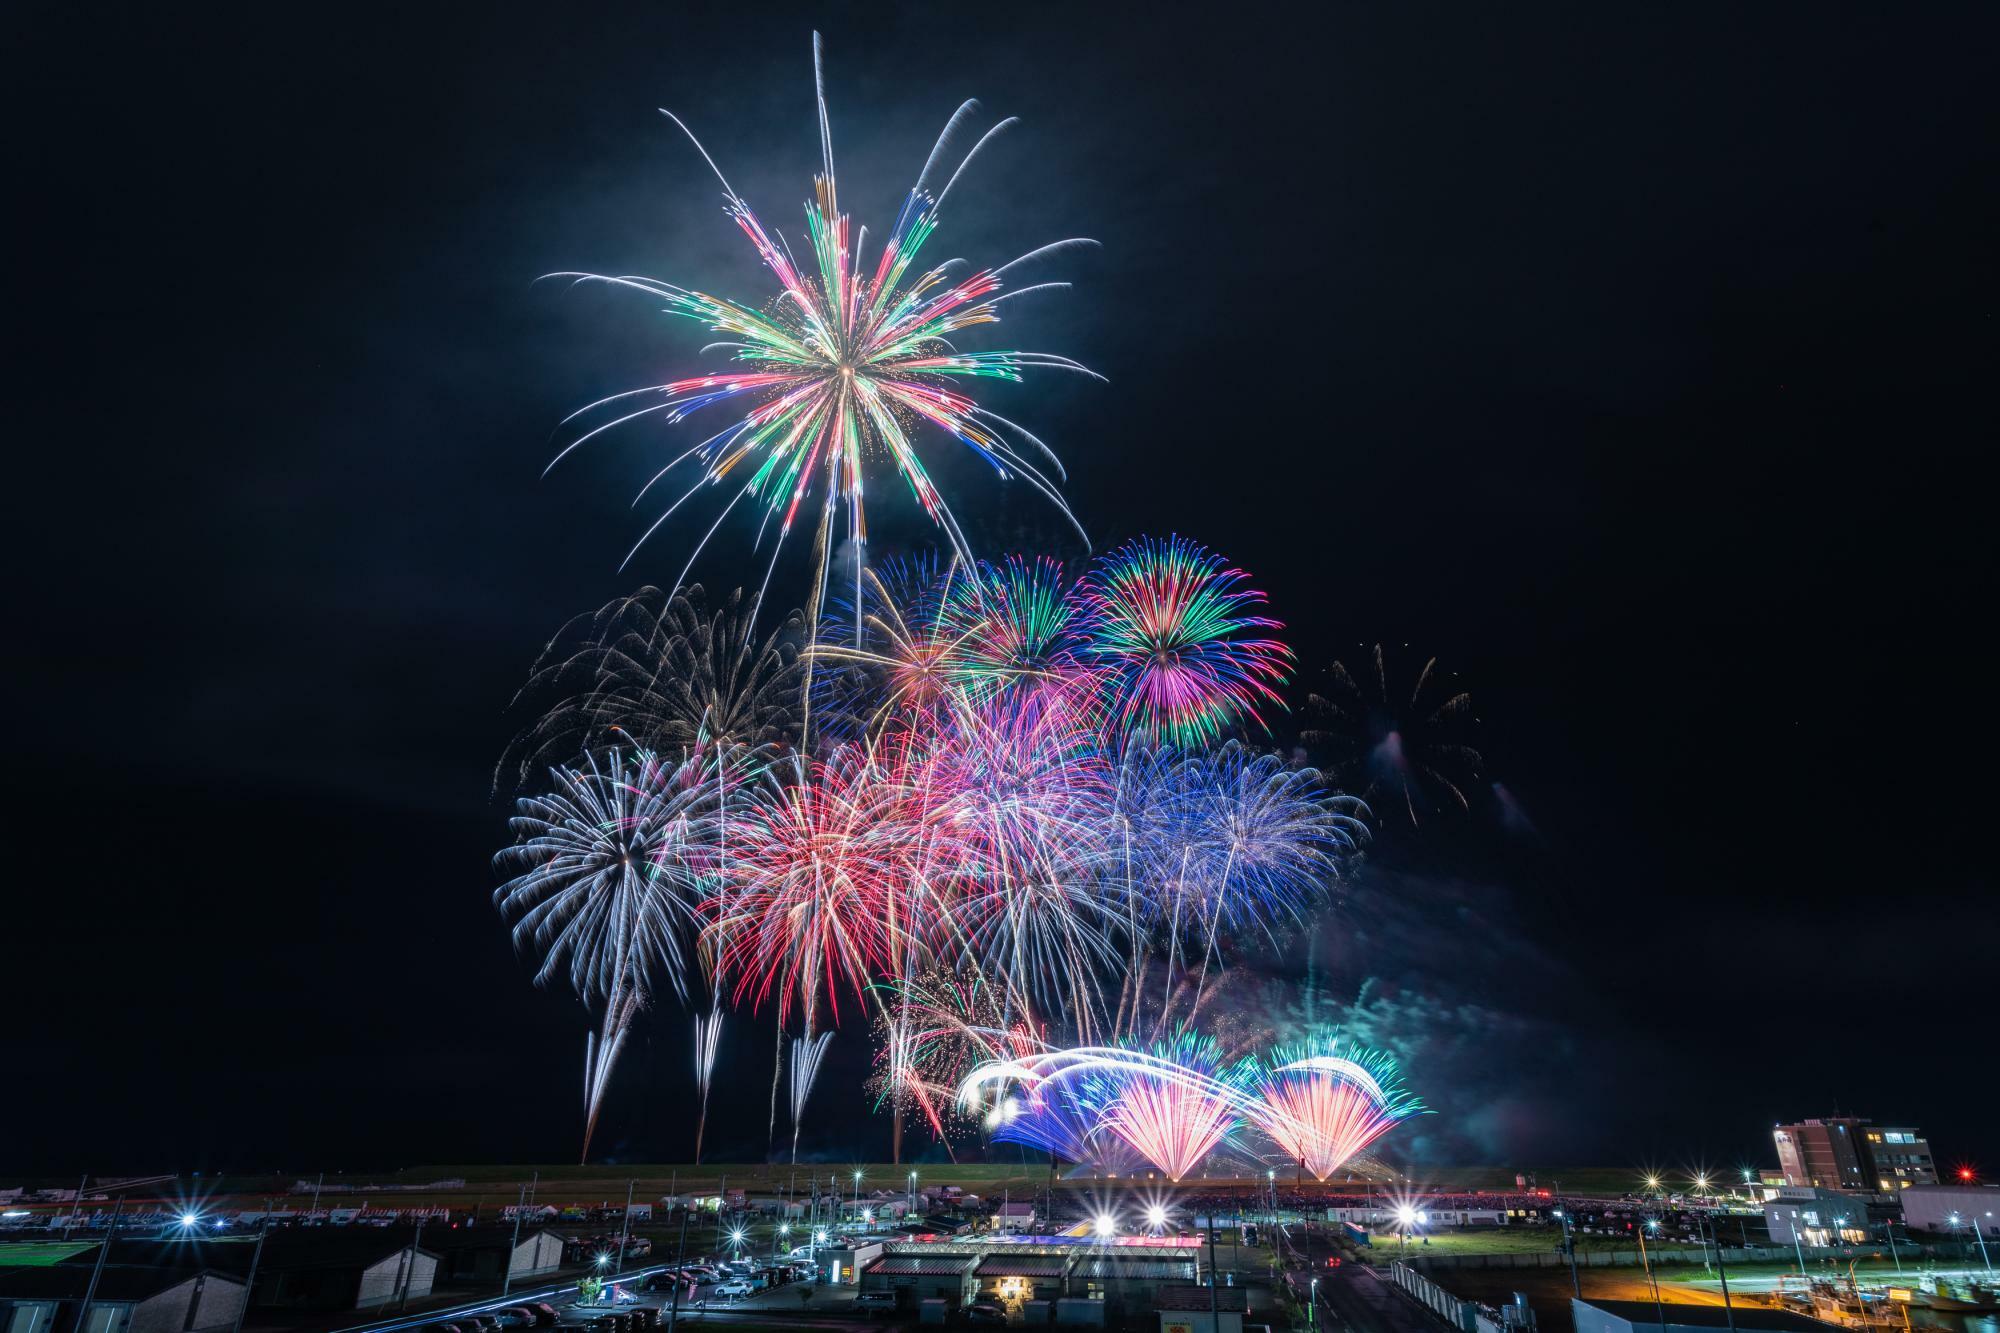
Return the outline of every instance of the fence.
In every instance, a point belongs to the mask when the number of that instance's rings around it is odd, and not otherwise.
[[[1533,1252],[1418,1256],[1406,1261],[1409,1266],[1422,1272],[1456,1269],[1512,1269],[1567,1268],[1570,1258],[1553,1249]],[[1753,1246],[1723,1248],[1720,1255],[1725,1264],[1772,1263],[1795,1263],[1802,1252],[1795,1246]],[[1918,1244],[1899,1240],[1895,1252],[1905,1258],[1966,1258],[1974,1252],[1970,1242]],[[1641,1266],[1642,1259],[1637,1247],[1627,1249],[1578,1251],[1575,1262],[1579,1268]],[[1653,1264],[1672,1265],[1713,1263],[1715,1249],[1649,1247],[1645,1255]],[[1888,1245],[1802,1248],[1807,1262],[1819,1259],[1849,1260],[1858,1258],[1891,1256]]]

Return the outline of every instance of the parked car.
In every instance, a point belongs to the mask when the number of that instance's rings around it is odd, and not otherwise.
[[[885,1317],[896,1312],[898,1305],[897,1296],[894,1291],[868,1291],[858,1294],[853,1305],[856,1311],[875,1317]]]
[[[1004,1325],[1006,1321],[1005,1312],[1000,1305],[990,1302],[979,1302],[970,1306],[967,1311],[968,1322],[977,1325]]]
[[[507,1307],[493,1313],[502,1329],[530,1328],[536,1326],[537,1321],[533,1313],[525,1307]]]
[[[535,1302],[526,1307],[536,1316],[538,1327],[552,1327],[559,1323],[560,1317],[558,1311],[550,1304],[546,1302]]]
[[[741,1278],[736,1278],[719,1285],[713,1294],[728,1298],[739,1298],[751,1294],[753,1289],[749,1281]]]

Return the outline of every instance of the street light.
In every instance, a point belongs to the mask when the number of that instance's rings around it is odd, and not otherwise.
[[[1112,1237],[1115,1233],[1116,1226],[1114,1218],[1108,1213],[1099,1213],[1094,1220],[1093,1229],[1095,1234],[1100,1240]]]
[[[197,1213],[190,1212],[181,1214],[179,1221],[181,1226],[185,1229],[191,1229],[199,1225],[200,1219]]]
[[[1309,1321],[1312,1327],[1317,1328],[1316,1301],[1316,1292],[1321,1278],[1315,1277],[1311,1279],[1309,1290]]]
[[[1164,1228],[1167,1216],[1165,1208],[1157,1203],[1149,1206],[1147,1210],[1147,1220],[1149,1227],[1157,1231]]]

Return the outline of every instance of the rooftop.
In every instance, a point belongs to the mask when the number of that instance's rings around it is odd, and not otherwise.
[[[1212,1307],[1222,1311],[1247,1312],[1247,1290],[1239,1287],[1172,1286],[1161,1288],[1155,1299],[1155,1308],[1164,1311],[1209,1311]]]

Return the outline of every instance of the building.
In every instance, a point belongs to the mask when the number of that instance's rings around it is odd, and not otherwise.
[[[1865,1244],[1869,1238],[1866,1200],[1859,1196],[1816,1187],[1780,1186],[1764,1205],[1765,1220],[1772,1242],[1779,1245],[1797,1244],[1816,1247],[1843,1244]]]
[[[1035,1208],[1033,1202],[1015,1201],[1002,1202],[993,1217],[993,1229],[1000,1232],[1015,1234],[1032,1232],[1035,1220]]]
[[[1900,1193],[1905,1225],[1909,1230],[1933,1233],[1942,1237],[1970,1238],[1975,1227],[1981,1235],[1989,1239],[2000,1238],[2000,1187],[1927,1184],[1910,1186]]]
[[[1714,1333],[1718,1330],[1734,1329],[1742,1333],[1828,1333],[1834,1326],[1791,1311],[1736,1303],[1731,1310],[1720,1306],[1667,1303],[1661,1307],[1650,1301],[1571,1300],[1575,1333]]]
[[[1937,1178],[1928,1142],[1913,1127],[1876,1127],[1868,1118],[1830,1117],[1775,1126],[1774,1135],[1784,1185],[1852,1190],[1867,1192],[1894,1192],[1914,1184],[1935,1183]]]
[[[915,1253],[900,1252],[881,1256],[863,1267],[861,1284],[864,1291],[888,1291],[896,1294],[899,1308],[914,1311],[923,1300],[942,1299],[955,1309],[962,1301],[968,1273],[976,1261],[976,1256],[969,1254],[925,1254],[920,1251]],[[911,1249],[906,1246],[897,1246],[898,1251]]]
[[[816,1280],[832,1286],[859,1284],[861,1272],[883,1253],[883,1244],[878,1241],[863,1239],[853,1239],[815,1247],[814,1262],[817,1273]]]
[[[423,1247],[439,1255],[436,1279],[439,1284],[483,1287],[500,1285],[505,1261],[513,1281],[518,1282],[557,1272],[562,1265],[565,1243],[562,1236],[543,1228],[525,1229],[516,1241],[512,1225],[427,1229]]]
[[[1160,1289],[1155,1300],[1160,1333],[1241,1333],[1247,1309],[1247,1291],[1242,1288],[1215,1288],[1196,1286],[1171,1286]]]
[[[941,1300],[954,1307],[988,1300],[1029,1313],[1086,1302],[1102,1314],[1097,1323],[1150,1313],[1157,1293],[1169,1285],[1194,1283],[1200,1279],[1200,1250],[1192,1240],[1172,1237],[1124,1236],[1107,1239],[1067,1236],[1019,1236],[989,1233],[984,1236],[890,1243],[885,1253],[861,1268],[863,1291],[896,1291],[902,1308],[913,1309],[924,1299]]]
[[[107,1273],[115,1268],[186,1272],[206,1267],[245,1281],[254,1259],[256,1272],[250,1295],[250,1308],[310,1311],[366,1310],[428,1298],[438,1272],[440,1255],[430,1243],[450,1228],[425,1228],[420,1248],[415,1229],[344,1227],[273,1230],[264,1237],[260,1254],[257,1236],[201,1237],[193,1235],[162,1240],[119,1239],[108,1256]],[[94,1256],[86,1251],[62,1260],[62,1266],[89,1268]]]
[[[92,1296],[85,1333],[206,1333],[233,1328],[243,1307],[244,1287],[239,1278],[211,1271],[105,1265]],[[0,1268],[0,1327],[11,1333],[75,1333],[94,1266],[57,1264]]]
[[[1880,1191],[1890,1192],[1921,1184],[1936,1184],[1938,1177],[1928,1141],[1913,1127],[1884,1127],[1867,1129],[1864,1138]]]

